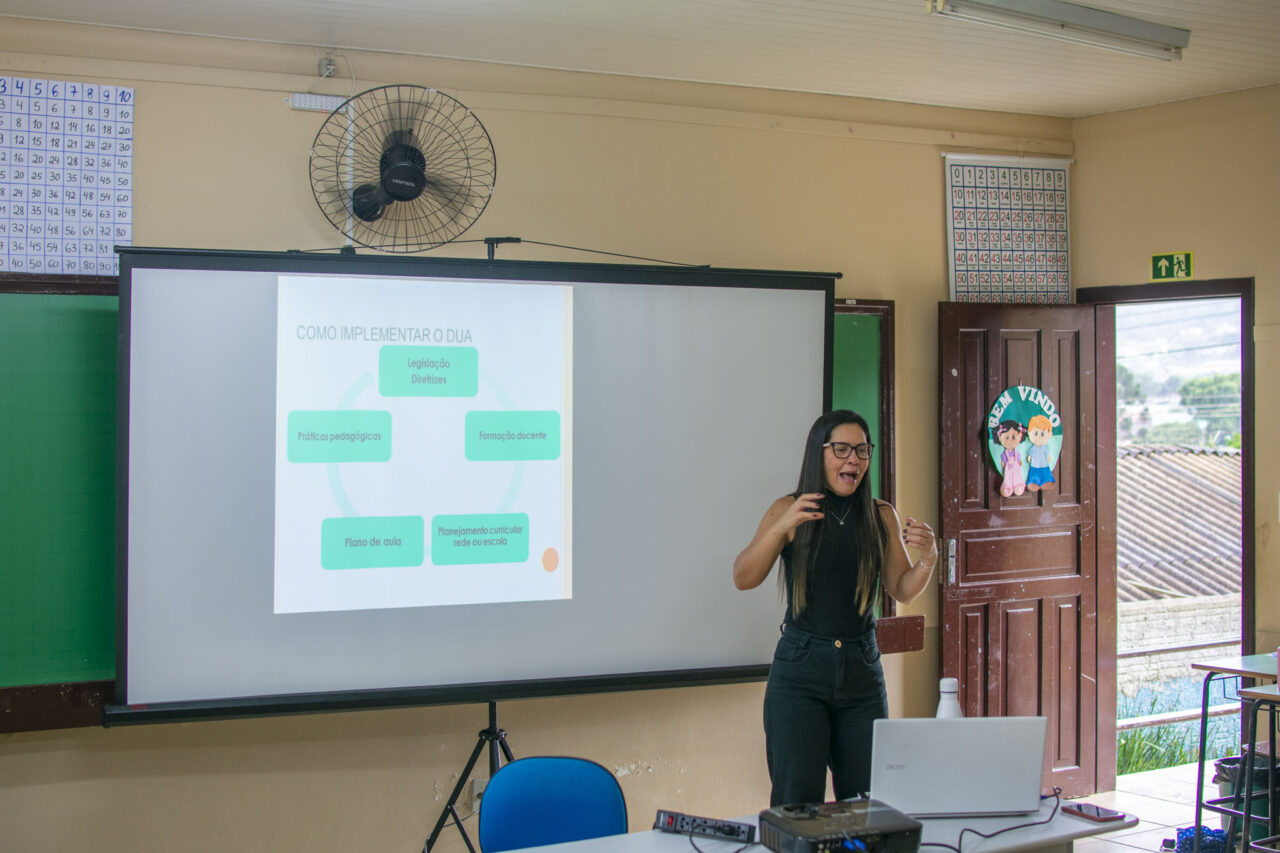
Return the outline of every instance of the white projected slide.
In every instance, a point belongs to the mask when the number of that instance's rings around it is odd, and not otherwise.
[[[277,304],[274,613],[290,613],[572,599],[571,508],[572,460],[572,287],[561,284],[285,275],[278,279]]]

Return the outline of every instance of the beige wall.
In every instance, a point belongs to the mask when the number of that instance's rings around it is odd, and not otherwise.
[[[357,91],[384,82],[431,84],[474,109],[493,137],[499,166],[497,195],[467,238],[503,235],[675,261],[725,266],[840,271],[837,296],[894,299],[897,305],[898,493],[902,510],[935,522],[937,517],[936,302],[947,299],[941,151],[1073,155],[1072,124],[1063,120],[375,55],[353,54]],[[251,851],[419,848],[486,720],[483,705],[0,736],[0,839],[11,850]],[[290,91],[349,92],[353,84],[312,78],[320,51],[7,21],[0,28],[0,71],[21,76],[105,82],[136,87],[135,245],[276,250],[339,246],[341,239],[316,208],[307,183],[307,149],[324,116],[286,109]],[[502,703],[499,716],[517,754],[568,753],[590,756],[619,773],[635,828],[649,825],[658,806],[723,817],[751,813],[767,801],[758,684]],[[1215,261],[1202,231],[1159,233],[1130,256],[1109,243],[1136,224],[1132,215],[1109,228],[1089,228],[1110,200],[1098,171],[1129,155],[1117,138],[1131,132],[1122,115],[1081,124],[1097,166],[1076,159],[1074,266],[1080,283],[1141,279],[1143,253],[1186,247],[1218,274],[1249,275],[1264,270],[1262,228],[1240,248],[1223,235]],[[932,590],[905,611],[927,615],[926,650],[886,662],[894,714],[930,714],[936,700],[937,602]],[[500,248],[500,258],[598,260],[598,256],[527,246]],[[1250,169],[1234,184],[1198,191],[1197,204],[1251,190]],[[1276,492],[1276,459],[1272,453],[1258,491]],[[447,254],[482,258],[484,247],[460,243]],[[1273,545],[1264,561],[1274,599],[1276,563]],[[1260,319],[1274,324],[1279,308],[1260,299]],[[437,850],[464,849],[451,828]],[[1275,498],[1262,498],[1259,517],[1275,518]],[[1181,223],[1162,201],[1148,211]],[[1210,152],[1234,151],[1225,132]],[[1206,212],[1203,232],[1218,219]]]
[[[1257,650],[1273,650],[1280,642],[1280,530],[1280,450],[1267,427],[1280,419],[1280,396],[1272,369],[1280,358],[1280,267],[1275,263],[1280,217],[1280,86],[1083,119],[1075,123],[1076,164],[1073,168],[1072,259],[1075,286],[1142,284],[1147,281],[1151,254],[1193,250],[1197,279],[1255,278],[1255,326],[1252,330],[1257,365],[1255,490],[1257,583],[1255,601]]]

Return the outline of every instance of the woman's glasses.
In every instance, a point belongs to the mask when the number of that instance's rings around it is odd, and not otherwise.
[[[866,460],[870,459],[875,444],[867,443],[862,443],[856,445],[844,442],[826,442],[822,447],[829,447],[837,458],[844,459],[848,458],[851,454],[855,453],[859,459]]]

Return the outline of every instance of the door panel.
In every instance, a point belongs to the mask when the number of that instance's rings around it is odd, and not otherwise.
[[[1038,658],[1042,650],[1042,633],[1044,621],[1042,614],[1043,601],[1037,599],[1001,603],[998,607],[1002,629],[1002,646],[1005,652],[999,663],[1001,669],[1000,694],[992,699],[1004,716],[1034,716],[1040,714],[1041,680]]]
[[[1081,341],[1078,333],[1067,331],[1056,331],[1053,342],[1057,349],[1056,365],[1057,369],[1055,402],[1061,413],[1081,412],[1082,402],[1079,398],[1076,377],[1083,377],[1081,359]],[[1081,477],[1085,476],[1087,469],[1082,468],[1079,457],[1080,445],[1075,442],[1064,442],[1059,463],[1059,471],[1074,473],[1073,478],[1063,477],[1058,482],[1058,506],[1080,502]],[[1084,430],[1084,425],[1077,424],[1078,429]],[[1092,394],[1088,402],[1092,406]],[[1094,355],[1090,352],[1091,362]],[[1092,407],[1089,414],[1093,417]]]
[[[1080,619],[1080,601],[1073,597],[1054,600],[1052,615],[1055,619],[1050,626],[1055,640],[1052,659],[1056,672],[1050,682],[1058,687],[1053,704],[1060,723],[1056,728],[1058,737],[1050,755],[1051,765],[1054,769],[1077,767],[1083,762],[1081,751],[1083,738],[1070,738],[1069,733],[1080,728],[1080,696],[1076,688],[1079,683]]]
[[[1074,528],[1043,529],[1033,528],[1001,529],[974,531],[963,539],[964,559],[959,563],[964,566],[963,581],[981,583],[1043,578],[1049,575],[1076,574],[1079,565],[1077,545],[1078,531]]]
[[[942,576],[943,674],[961,679],[961,705],[967,715],[1041,715],[1049,718],[1045,791],[1059,785],[1069,797],[1096,791],[1097,655],[1096,416],[1094,316],[1092,307],[1001,306],[943,303],[939,315],[942,391],[942,537],[956,542],[956,570]],[[986,420],[992,404],[1006,388],[1018,385],[1040,387],[1054,402],[1063,424],[1063,447],[1054,470],[1055,488],[1004,497],[999,492],[1001,478],[989,456]]]
[[[968,424],[985,422],[986,413],[983,409],[983,394],[989,373],[987,362],[988,336],[985,329],[966,329],[959,332],[963,356],[959,365],[952,365],[950,369],[964,371],[960,375],[963,389],[958,402],[967,407],[963,412],[963,423]],[[969,511],[986,508],[988,496],[988,466],[985,460],[985,454],[969,452],[972,448],[966,444],[963,455],[957,460],[962,469],[961,478],[963,485],[963,509]]]

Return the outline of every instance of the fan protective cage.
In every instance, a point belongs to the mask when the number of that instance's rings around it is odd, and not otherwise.
[[[496,160],[491,139],[481,122],[461,102],[432,88],[401,84],[374,88],[352,96],[327,116],[311,146],[310,173],[313,194],[322,212],[334,227],[359,245],[385,252],[411,252],[429,249],[454,240],[476,221],[491,199],[496,179]],[[388,172],[386,154],[403,152],[406,146],[422,155],[406,158],[393,157],[404,167],[409,161],[422,170],[421,192],[409,200],[400,200],[381,191]]]

